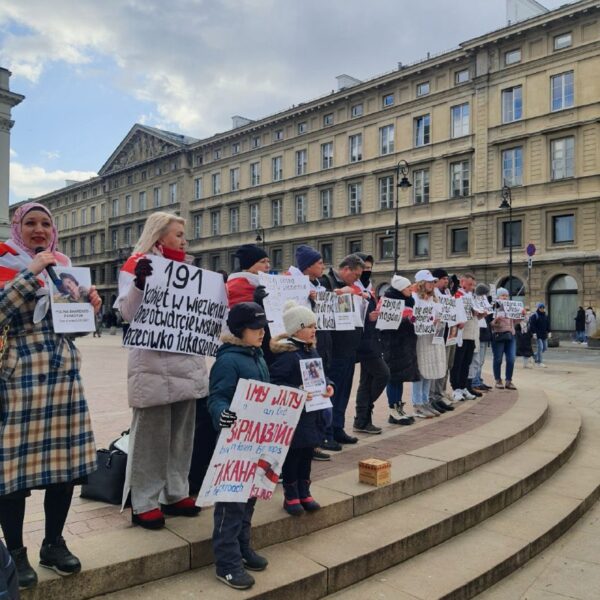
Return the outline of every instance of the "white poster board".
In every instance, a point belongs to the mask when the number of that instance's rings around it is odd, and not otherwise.
[[[399,328],[402,318],[402,314],[405,308],[405,301],[401,299],[395,299],[384,297],[381,302],[380,311],[375,328],[381,330],[396,330]]]
[[[435,333],[435,329],[436,307],[434,302],[426,302],[420,299],[416,299],[414,308],[413,309],[413,314],[415,319],[414,326],[416,335],[427,335]]]
[[[335,307],[337,303],[337,297],[334,293],[326,291],[317,291],[314,306],[314,310],[317,321],[317,330],[336,330],[335,315]]]
[[[308,359],[299,360],[304,391],[312,393],[312,399],[307,401],[305,405],[306,412],[311,412],[332,407],[331,399],[321,395],[326,392],[327,385],[322,358],[312,358]]]
[[[211,271],[204,270],[188,264],[171,261],[161,257],[149,255],[154,272],[147,278],[142,302],[133,319],[123,341],[124,347],[145,349],[195,355],[215,356],[220,343],[221,331],[225,321],[228,304],[226,291],[222,275]]]
[[[53,328],[56,333],[79,333],[95,331],[95,317],[93,308],[89,300],[89,289],[91,285],[90,269],[82,267],[61,267],[57,266],[53,268],[61,281],[61,285],[58,289],[50,279],[50,293]]]
[[[237,414],[237,420],[231,428],[222,429],[218,441],[196,502],[197,506],[209,506],[217,502],[245,502],[251,497],[270,499],[277,483],[299,419],[306,400],[306,393],[301,390],[252,380],[240,379],[229,409]]]
[[[490,314],[494,311],[488,300],[486,296],[474,296],[472,305],[475,312],[485,315]]]
[[[498,300],[500,306],[506,317],[517,320],[521,320],[524,318],[523,313],[524,307],[523,302],[519,301],[503,300]]]
[[[440,320],[450,325],[455,325],[458,321],[457,314],[457,300],[450,296],[442,296],[438,298],[439,302],[439,316]]]
[[[269,325],[269,329],[272,337],[286,333],[282,319],[284,307],[287,301],[292,300],[302,306],[310,307],[309,296],[311,289],[310,281],[308,277],[304,275],[295,276],[277,275],[272,275],[264,273],[258,273],[259,284],[264,286],[268,295],[264,298],[263,303],[266,315],[268,320],[272,321]]]
[[[342,330],[354,330],[356,326],[356,320],[354,308],[355,308],[353,300],[352,294],[341,294],[336,296],[336,302],[334,310],[335,329],[339,331]]]

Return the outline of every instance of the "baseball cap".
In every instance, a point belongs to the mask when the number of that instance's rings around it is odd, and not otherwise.
[[[419,282],[423,281],[430,282],[436,282],[437,278],[434,277],[429,270],[424,269],[419,271],[418,271],[415,276],[415,282]]]
[[[260,329],[266,327],[270,321],[267,320],[264,308],[258,304],[253,302],[242,302],[232,307],[227,318],[227,325],[231,331],[239,331],[247,328],[252,329]]]

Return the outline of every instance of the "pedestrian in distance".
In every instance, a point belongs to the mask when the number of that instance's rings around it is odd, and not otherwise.
[[[512,381],[516,354],[515,320],[506,315],[500,303],[496,302],[495,307],[495,316],[491,322],[492,336],[493,368],[496,388],[500,389],[517,390]],[[498,301],[509,300],[509,293],[507,289],[503,288],[498,288],[496,293]],[[503,382],[501,376],[501,370],[503,359],[505,359],[505,381]]]
[[[528,327],[532,334],[534,340],[536,340],[536,350],[534,354],[534,362],[536,367],[547,368],[543,361],[543,354],[548,350],[548,341],[552,336],[550,328],[550,321],[546,312],[544,302],[539,302],[536,308],[536,312],[532,314],[529,320]]]
[[[579,306],[575,318],[575,330],[576,334],[574,342],[577,343],[581,343],[585,342],[586,338],[586,312],[582,306]]]
[[[585,312],[585,331],[586,341],[597,332],[597,325],[596,314],[592,307],[593,306],[588,306]]]
[[[523,368],[532,368],[532,360],[534,352],[532,345],[533,340],[532,335],[527,326],[527,324],[525,321],[515,324],[516,348],[516,357],[522,357],[523,361]]]

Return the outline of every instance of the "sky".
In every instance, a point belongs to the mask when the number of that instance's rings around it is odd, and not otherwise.
[[[0,65],[12,71],[11,90],[27,96],[13,111],[14,125],[11,136],[11,203],[62,188],[66,179],[81,180],[94,176],[136,122],[202,138],[230,129],[233,114],[258,119],[335,90],[335,76],[345,73],[363,80],[395,69],[398,62],[407,63],[457,46],[461,42],[506,25],[506,0],[276,0],[38,0],[0,0]],[[566,0],[541,0],[548,9],[558,8]]]

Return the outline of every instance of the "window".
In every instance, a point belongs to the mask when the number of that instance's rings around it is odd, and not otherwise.
[[[574,75],[573,71],[570,71],[551,77],[551,105],[552,111],[560,110],[572,107],[574,104]]]
[[[138,223],[137,230],[137,236],[138,238],[141,237],[144,227],[144,223]]]
[[[554,180],[562,179],[574,176],[574,136],[565,138],[552,140],[551,145],[551,179]]]
[[[231,168],[230,171],[230,191],[234,191],[239,190],[240,184],[240,168]]]
[[[96,221],[96,206],[92,206],[90,209],[90,221],[91,223],[95,223]]]
[[[104,252],[106,249],[106,237],[104,233],[101,233],[100,236],[100,252]]]
[[[320,191],[320,198],[321,216],[323,219],[330,218],[333,216],[332,210],[333,190],[329,188]]]
[[[92,234],[90,237],[90,254],[95,254],[96,252],[96,234]]]
[[[111,229],[111,249],[116,250],[118,247],[118,231],[117,229],[113,229],[112,231]]]
[[[212,191],[213,195],[217,195],[221,193],[221,177],[220,173],[213,173],[211,177],[212,179]]]
[[[456,71],[454,75],[455,84],[458,85],[469,81],[470,79],[470,73],[469,69],[464,69],[462,70]]]
[[[194,200],[198,200],[202,199],[202,179],[203,178],[199,177],[194,179]]]
[[[469,117],[470,113],[470,108],[468,103],[451,107],[451,137],[456,138],[470,134],[470,121]]]
[[[72,211],[71,214],[71,225],[74,229],[77,225],[77,211]]]
[[[430,143],[430,116],[431,115],[428,114],[415,118],[414,123],[414,133],[415,147],[419,147]]]
[[[153,201],[154,207],[160,207],[161,203],[161,188],[156,186],[153,190]]]
[[[155,168],[155,176],[158,176],[162,174],[162,169],[160,165],[156,165]],[[118,182],[115,182],[115,186],[113,187],[118,187]]]
[[[215,272],[219,271],[221,267],[220,264],[220,255],[212,255],[211,258],[211,269],[214,273]]]
[[[351,163],[358,162],[362,160],[362,134],[358,134],[349,136],[349,159]]]
[[[307,122],[302,122],[297,124],[297,132],[299,135],[302,134],[306,133],[308,131],[308,127]]]
[[[459,228],[451,230],[451,253],[467,253],[469,249],[469,232],[468,228]]]
[[[307,166],[307,149],[296,151],[296,175],[301,175],[306,174]]]
[[[451,191],[451,197],[459,197],[468,196],[470,191],[470,165],[468,160],[466,160],[450,164]]]
[[[519,247],[522,245],[522,221],[518,220],[519,221],[506,221],[502,223],[502,248]]]
[[[360,240],[351,240],[349,243],[349,254],[354,254],[362,251],[362,241]]]
[[[559,50],[570,47],[572,44],[572,35],[569,31],[569,33],[562,34],[554,37],[554,50]]]
[[[229,229],[230,233],[235,233],[239,232],[239,207],[233,207],[229,209]]]
[[[68,227],[68,216],[65,212],[63,215],[63,229],[67,229]]]
[[[380,238],[379,242],[380,258],[381,260],[390,259],[394,258],[394,237],[386,237],[384,238]]]
[[[81,237],[80,240],[80,256],[85,256],[86,252],[86,239],[85,237]],[[130,245],[132,244],[128,244],[126,245]]]
[[[125,198],[125,210],[126,214],[130,214],[133,212],[132,203],[132,196],[130,195],[126,195]]]
[[[282,199],[274,199],[271,204],[272,216],[272,226],[276,227],[282,225]]]
[[[201,166],[203,163],[203,158],[202,154],[198,153],[200,154],[196,154],[194,158],[195,166]]]
[[[251,139],[251,148],[254,149],[259,148],[261,145],[261,140],[260,136],[253,136]]]
[[[430,93],[430,83],[431,82],[428,81],[417,84],[416,89],[416,96],[419,97],[427,95]]]
[[[200,239],[202,236],[202,226],[203,222],[202,219],[202,215],[194,215],[193,218],[193,238],[196,239]]]
[[[333,245],[330,243],[323,243],[320,248],[320,252],[322,256],[322,259],[325,264],[332,264],[333,260]]]
[[[140,191],[138,195],[139,205],[139,211],[145,211],[147,207],[146,195],[146,191]]]
[[[283,140],[283,129],[278,129],[273,132],[272,137],[273,141],[279,141]]]
[[[394,125],[387,125],[379,129],[380,155],[385,155],[394,153]]]
[[[522,86],[514,86],[516,87],[509,88],[502,91],[502,122],[507,123],[516,121],[522,119]]]
[[[295,195],[295,209],[296,223],[305,223],[307,219],[306,197],[303,193],[302,195]]]
[[[73,256],[71,257],[76,256],[76,239],[74,238],[70,240],[70,255]],[[116,250],[116,245],[114,247]]]
[[[283,267],[283,252],[281,248],[277,248],[275,249],[271,249],[269,253],[270,254],[272,269],[277,270],[281,270]]]
[[[251,186],[256,186],[260,184],[260,162],[250,163],[250,178]]]
[[[119,200],[117,199],[113,199],[112,204],[112,217],[117,217],[119,214]]]
[[[234,142],[231,147],[231,151],[232,155],[234,155],[239,154],[241,147],[239,142]]]
[[[81,211],[81,224],[82,226],[87,224],[87,210],[86,208],[82,208]]]
[[[129,185],[134,183],[134,178],[133,174],[129,174],[128,176],[127,174],[127,184]]]
[[[379,203],[380,209],[388,209],[393,208],[393,192],[394,188],[393,183],[393,176],[386,176],[379,179]]]
[[[429,169],[422,169],[413,171],[414,199],[414,204],[425,204],[429,202],[430,183]]]
[[[283,157],[280,156],[272,158],[272,181],[280,181],[283,179],[282,158]]]
[[[214,149],[213,152],[213,160],[217,160],[221,158],[222,156],[222,149]]]
[[[349,215],[355,215],[362,213],[362,183],[353,183],[348,185],[348,197]]]
[[[323,125],[324,127],[331,126],[334,124],[334,117],[333,113],[329,113],[323,116]]]
[[[128,247],[132,245],[132,231],[131,227],[126,227],[124,230],[124,244],[127,248]]]
[[[220,234],[220,211],[212,211],[211,214],[211,236],[215,236]]]
[[[505,52],[504,57],[504,61],[505,65],[509,65],[514,64],[521,62],[521,49],[516,49]]]
[[[175,182],[170,184],[169,185],[169,203],[172,204],[176,203],[178,201],[177,194],[177,183]]]
[[[415,257],[429,257],[429,232],[422,232],[413,234],[413,251]]]
[[[260,207],[259,203],[251,203],[249,207],[249,226],[251,230],[256,230],[260,225]]]
[[[552,240],[554,244],[565,243],[574,243],[574,214],[567,214],[565,215],[552,216]]]
[[[392,92],[391,94],[387,94],[382,97],[382,105],[385,109],[385,107],[393,106],[394,104],[394,95]]]
[[[358,117],[363,115],[363,105],[361,102],[360,104],[356,104],[351,107],[351,117],[353,118]]]
[[[321,169],[328,169],[333,167],[333,142],[329,142],[321,145],[321,158],[322,162]]]
[[[502,151],[502,185],[515,186],[522,185],[523,166],[522,147],[517,147]]]

